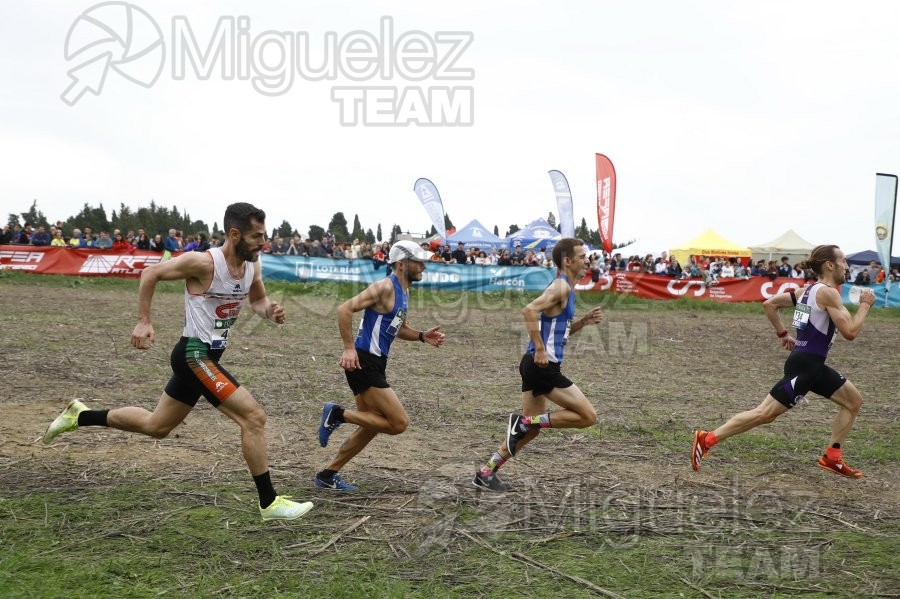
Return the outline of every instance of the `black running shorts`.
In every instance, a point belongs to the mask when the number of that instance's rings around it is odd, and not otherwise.
[[[791,353],[784,365],[784,378],[774,385],[770,393],[778,402],[789,408],[794,407],[810,391],[829,399],[846,381],[845,377],[825,364],[825,358],[811,353],[795,351]]]
[[[560,363],[549,362],[547,366],[543,368],[537,366],[534,362],[534,356],[530,353],[525,353],[520,363],[519,369],[522,379],[522,392],[531,391],[535,397],[543,395],[557,388],[567,388],[574,384],[560,372]]]
[[[371,387],[382,388],[389,388],[390,386],[386,379],[386,371],[387,357],[383,356],[377,356],[362,350],[356,349],[361,369],[352,371],[345,371],[346,378],[354,396],[359,395]]]
[[[170,358],[173,375],[165,387],[165,393],[177,400],[190,406],[195,406],[200,396],[204,397],[216,408],[241,386],[232,375],[219,365],[218,361],[225,349],[211,350],[209,345],[196,338],[182,337],[172,351]]]

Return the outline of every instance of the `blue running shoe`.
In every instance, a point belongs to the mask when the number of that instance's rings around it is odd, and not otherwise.
[[[338,473],[334,473],[330,478],[323,477],[322,473],[318,473],[314,479],[315,485],[319,488],[334,490],[336,491],[349,492],[357,491],[358,487],[342,480],[342,479]]]
[[[334,416],[334,409],[338,405],[332,402],[327,402],[323,408],[320,426],[318,430],[319,443],[321,447],[326,447],[330,436],[334,430],[340,426],[341,422],[337,421]]]

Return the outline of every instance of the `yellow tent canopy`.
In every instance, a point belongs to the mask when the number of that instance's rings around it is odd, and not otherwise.
[[[740,246],[726,239],[711,229],[707,229],[700,235],[687,243],[681,244],[670,250],[670,255],[674,256],[682,264],[686,264],[690,255],[704,255],[714,257],[731,257],[750,258],[752,253],[749,248]]]

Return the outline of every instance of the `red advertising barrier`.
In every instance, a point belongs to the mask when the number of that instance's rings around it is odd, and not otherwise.
[[[12,245],[0,245],[0,269],[25,271],[46,274],[55,274],[85,276],[139,277],[144,268],[162,261],[162,253],[137,250],[132,252],[124,251],[85,249],[74,249],[55,247]]]
[[[720,279],[714,284],[709,285],[698,279],[675,279],[663,276],[621,271],[602,276],[598,282],[593,283],[590,276],[585,276],[576,286],[577,290],[614,291],[618,293],[648,299],[676,299],[680,297],[700,298],[726,302],[761,302],[777,294],[804,287],[805,283],[802,279],[761,277]]]

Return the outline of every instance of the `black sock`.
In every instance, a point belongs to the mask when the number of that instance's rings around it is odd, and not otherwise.
[[[332,413],[337,421],[342,423],[345,422],[344,417],[344,408],[337,405],[332,408]]]
[[[324,480],[328,480],[332,478],[332,476],[338,472],[334,470],[325,469],[318,473],[317,477]]]
[[[258,475],[252,477],[256,485],[259,496],[259,504],[261,508],[265,508],[272,504],[276,497],[276,493],[272,484],[269,471],[266,471],[265,473]]]
[[[78,416],[78,423],[79,427],[84,426],[108,426],[107,417],[109,410],[84,410]]]

